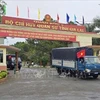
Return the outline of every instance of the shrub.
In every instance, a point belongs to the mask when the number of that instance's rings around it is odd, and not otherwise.
[[[45,56],[43,56],[41,60],[42,62],[43,67],[45,67],[46,66],[48,62],[48,58]]]
[[[1,71],[0,74],[0,79],[5,78],[7,75],[7,71]]]

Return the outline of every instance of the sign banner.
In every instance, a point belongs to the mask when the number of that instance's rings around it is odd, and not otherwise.
[[[24,31],[9,29],[4,29],[0,28],[0,37],[13,37],[26,38],[40,39],[47,40],[55,40],[68,41],[76,41],[76,35],[70,35],[62,34],[50,33],[36,32]]]
[[[19,18],[4,16],[2,16],[2,24],[12,25],[21,26],[29,27],[34,28],[48,29],[55,30],[64,31],[79,32],[86,32],[86,28],[83,26],[73,25],[69,24],[65,24],[54,22],[49,22],[37,20],[27,19]]]

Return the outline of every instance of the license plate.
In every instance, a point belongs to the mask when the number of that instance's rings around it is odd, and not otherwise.
[[[98,74],[98,72],[96,72],[93,74]]]

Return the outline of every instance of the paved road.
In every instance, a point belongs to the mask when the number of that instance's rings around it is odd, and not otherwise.
[[[70,78],[63,76],[58,76],[55,70],[51,69],[37,68],[22,68],[22,70],[18,73],[15,76],[13,72],[14,71],[10,71],[10,73],[8,79],[4,82],[0,84],[0,100],[95,100],[100,100],[100,77],[97,79],[96,80],[92,79],[88,79],[84,80],[75,78]]]

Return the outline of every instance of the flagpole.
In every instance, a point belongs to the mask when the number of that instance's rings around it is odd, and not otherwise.
[[[18,18],[19,16],[19,9],[17,5],[17,9],[16,14]]]
[[[38,19],[40,19],[40,9],[38,9]]]
[[[30,17],[29,14],[29,7],[27,8],[28,12],[28,19]]]

